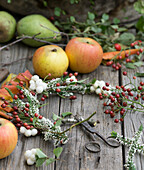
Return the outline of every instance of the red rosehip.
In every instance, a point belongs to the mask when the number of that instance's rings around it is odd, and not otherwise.
[[[135,53],[138,55],[140,55],[140,52],[138,51]]]
[[[68,75],[68,72],[64,72],[63,75],[66,76]]]
[[[140,82],[140,85],[143,86],[144,84],[143,82]]]
[[[35,117],[38,117],[38,113],[35,113]]]
[[[28,111],[29,111],[29,107],[28,109],[27,107],[23,110]]]
[[[46,99],[43,97],[41,97],[41,101],[44,101]]]
[[[27,113],[24,114],[26,118],[27,117],[30,115]]]
[[[26,127],[26,129],[30,130],[28,129],[32,128],[28,125]]]
[[[39,119],[42,119],[44,117],[41,115],[40,114]]]
[[[74,96],[70,96],[70,100],[75,100],[77,97],[73,95]]]
[[[115,68],[116,68],[116,64],[113,64],[112,67]]]
[[[25,127],[29,125],[26,123],[23,124]]]
[[[102,100],[103,98],[102,94],[100,97],[99,95],[99,99]]]
[[[124,114],[124,111],[121,110],[120,113],[123,117]]]
[[[129,56],[129,54],[126,53],[125,56],[127,59]]]
[[[56,120],[53,124],[55,125],[56,124]]]
[[[125,120],[122,118],[120,118],[120,121],[123,122]]]
[[[23,95],[18,96],[21,98],[19,99],[24,99],[26,97]]]
[[[136,76],[133,76],[133,79],[136,79]]]
[[[139,51],[140,51],[141,54],[143,51],[142,47]]]
[[[115,97],[118,98],[121,96],[118,94],[117,93]]]
[[[138,86],[138,90],[142,90],[142,87],[140,86]]]
[[[109,114],[109,110],[105,110],[105,114]]]
[[[21,86],[23,86],[24,82],[23,84],[23,81],[20,81],[19,84]]]
[[[26,102],[25,107],[29,108],[29,103],[27,103]]]
[[[75,72],[74,75],[75,77],[78,76],[78,72]]]
[[[127,106],[127,102],[123,102],[123,106],[126,107]]]
[[[74,75],[71,73],[70,72],[69,77],[72,77]]]
[[[56,92],[60,92],[61,90],[60,89],[56,89]]]
[[[3,108],[7,107],[6,106],[6,104],[4,103],[0,106]]]
[[[18,122],[20,122],[21,121],[19,117],[17,117],[16,120]]]
[[[18,110],[17,106],[13,106],[13,108],[16,112]]]
[[[43,95],[44,98],[47,98],[47,95]]]
[[[121,51],[121,45],[117,43],[113,46],[115,46],[115,48],[117,51]]]
[[[59,85],[60,87],[60,83],[56,83],[57,88]]]
[[[33,122],[33,118],[30,118],[30,122]]]
[[[18,113],[15,111],[13,111],[13,115],[17,115]]]
[[[133,43],[131,43],[131,47],[134,47],[135,44]]]
[[[125,96],[125,93],[124,92],[120,93],[123,95],[121,96]]]
[[[103,106],[107,106],[107,104],[105,103],[103,103]]]
[[[118,56],[118,59],[121,60],[122,58],[122,56]]]
[[[16,95],[14,95],[14,99],[17,100],[18,98],[18,96]]]
[[[123,75],[127,75],[127,72],[125,71],[124,70]]]
[[[117,119],[115,119],[114,122],[117,123],[120,121]]]
[[[21,94],[23,94],[23,91],[21,90],[18,92]]]
[[[9,120],[12,120],[14,118],[11,116],[10,115]]]
[[[128,57],[126,60],[127,63],[131,61]]]

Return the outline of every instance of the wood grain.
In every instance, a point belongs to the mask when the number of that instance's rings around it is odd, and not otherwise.
[[[144,113],[136,112],[128,112],[124,120],[124,128],[123,126],[124,132],[124,136],[132,138],[135,133],[139,128],[141,124],[144,126]],[[144,168],[144,156],[140,154],[135,153],[137,154],[135,154],[135,159],[136,169],[139,170],[143,170]],[[142,67],[138,68],[140,69],[134,69],[136,70],[131,69],[127,69],[128,76],[132,79],[133,79],[134,74],[137,72],[144,72],[144,68]],[[127,78],[128,77],[122,76],[122,83],[125,84],[129,82]],[[136,85],[140,85],[139,84],[140,81],[144,81],[144,78],[137,78],[135,81]],[[126,158],[128,149],[129,148],[125,147],[125,160],[126,162]],[[142,135],[142,145],[144,142],[144,135]]]

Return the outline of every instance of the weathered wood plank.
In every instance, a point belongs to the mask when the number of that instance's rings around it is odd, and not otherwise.
[[[57,170],[60,169],[67,170],[67,169],[71,170],[75,169],[76,170],[80,169],[81,170],[90,170],[97,169],[102,170],[100,169],[108,170],[115,169],[115,167],[119,167],[119,170],[123,169],[122,160],[122,151],[121,147],[114,149],[107,146],[102,141],[97,138],[96,139],[101,146],[101,150],[100,154],[96,154],[87,152],[84,148],[85,143],[89,141],[90,141],[90,139],[85,132],[81,127],[77,127],[73,129],[69,135],[70,139],[70,141],[64,146],[64,150],[61,156],[60,161],[57,162],[56,167]],[[96,129],[102,134],[105,136],[109,136],[112,130],[118,131],[121,135],[121,125],[119,124],[115,124],[112,119],[110,119],[108,115],[105,115],[102,106],[103,101],[100,101],[96,95],[77,95],[77,100],[73,101],[66,100],[62,99],[61,102],[60,110],[61,114],[63,112],[70,111],[74,114],[80,114],[85,118],[89,116],[95,111],[97,111],[97,113],[94,117],[95,120],[99,120],[101,122],[100,123],[96,125]],[[95,72],[81,76],[78,76],[84,79],[84,78],[89,77],[89,81],[95,78],[99,80],[103,80],[115,85],[118,83],[118,73],[116,72],[112,72],[111,69],[103,66],[100,66]],[[98,163],[98,160],[98,156],[100,156],[100,159]]]
[[[11,155],[4,159],[0,160],[0,169],[5,170],[15,170],[13,169],[20,170],[43,169],[54,169],[54,163],[47,167],[43,165],[42,167],[38,168],[34,166],[28,166],[24,160],[24,154],[26,150],[34,148],[41,148],[47,155],[52,156],[53,156],[52,149],[53,151],[53,143],[51,142],[46,142],[44,141],[42,136],[39,136],[28,138],[23,135],[19,134],[19,139],[17,145],[15,149]],[[30,48],[22,44],[18,44],[13,46],[8,50],[4,50],[0,52],[0,62],[3,63],[8,63],[12,61],[14,61],[18,59],[25,58],[32,55],[35,50],[34,48]],[[59,98],[55,96],[54,96],[46,100],[45,102],[48,102],[47,106],[41,109],[41,114],[47,118],[51,118],[53,112],[58,113],[59,111]],[[32,73],[34,73],[31,61],[27,59],[26,61],[25,59],[14,63],[14,64],[7,66],[8,70],[13,73],[17,74],[21,72],[24,72],[27,68]]]
[[[133,137],[133,136],[140,126],[141,124],[144,125],[144,113],[136,112],[130,112],[132,113],[128,112],[124,120],[124,135],[127,137],[131,137],[129,138]],[[144,157],[140,154],[135,154],[135,159],[136,169],[139,170],[143,170],[144,168]],[[127,70],[129,78],[130,76],[132,80],[134,75],[137,72],[144,72],[144,68],[141,67],[141,68],[133,70],[129,69]],[[122,83],[125,84],[129,82],[127,78],[123,76],[122,77]],[[136,81],[136,84],[137,86],[140,81],[144,81],[144,78],[138,78],[134,81]],[[125,160],[126,162],[126,158],[128,149],[129,148],[125,147]],[[144,143],[144,137],[142,134],[142,143]]]

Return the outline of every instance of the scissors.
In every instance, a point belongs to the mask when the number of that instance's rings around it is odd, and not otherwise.
[[[84,122],[80,124],[82,125],[80,126],[82,126],[92,135],[90,135],[93,141],[91,141],[85,144],[85,149],[91,152],[96,153],[100,152],[101,150],[100,145],[96,142],[95,135],[96,135],[104,141],[107,145],[111,147],[116,148],[120,146],[120,143],[115,139],[113,139],[117,145],[113,145],[113,144],[109,142],[110,137],[106,138],[101,135],[97,130],[96,132],[96,129],[91,126],[90,126],[88,122]],[[82,116],[81,118],[78,118],[76,115],[75,119],[78,121],[82,121],[83,120]],[[89,148],[91,147],[92,145],[94,149]]]

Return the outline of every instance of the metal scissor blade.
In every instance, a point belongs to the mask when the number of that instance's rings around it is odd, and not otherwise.
[[[94,128],[90,126],[88,122],[84,122],[80,124],[85,127],[85,129],[91,133],[97,133],[97,132]]]

